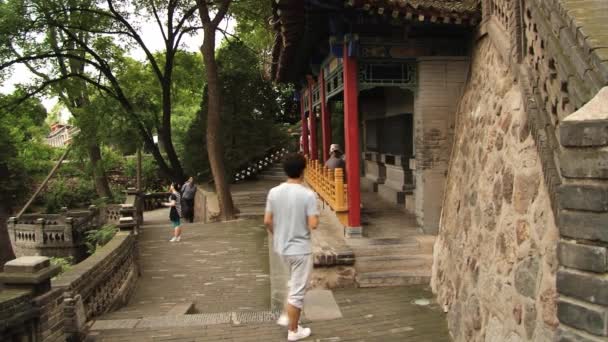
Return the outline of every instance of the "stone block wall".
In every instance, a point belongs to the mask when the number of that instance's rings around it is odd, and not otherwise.
[[[5,272],[0,273],[0,284],[3,288],[0,292],[0,341],[29,341],[62,342],[66,340],[64,329],[64,321],[63,312],[64,308],[63,291],[50,289],[50,279],[59,272],[59,267],[50,265],[50,260],[45,257],[23,257],[8,262],[5,266]]]
[[[418,91],[415,97],[414,105],[415,149],[416,169],[414,173],[416,187],[415,196],[416,215],[419,223],[427,234],[437,234],[445,181],[451,150],[454,132],[454,119],[459,99],[469,70],[468,57],[428,57],[418,59]]]
[[[113,239],[91,256],[82,262],[76,265],[53,281],[52,288],[61,290],[64,295],[65,306],[64,310],[65,322],[65,333],[72,338],[78,338],[86,321],[103,313],[111,311],[125,304],[135,288],[138,276],[138,270],[136,258],[137,252],[137,243],[136,236],[130,232],[119,232]]]
[[[559,209],[558,214],[561,236],[558,252],[559,261],[561,266],[557,274],[557,288],[560,295],[558,306],[558,316],[561,323],[559,341],[596,341],[608,339],[608,187],[608,87],[604,87],[593,99],[580,109],[563,120],[559,128],[561,151],[559,161],[564,180],[557,194]]]
[[[440,303],[448,313],[448,321],[454,341],[549,341],[554,338],[558,324],[556,309],[557,294],[555,283],[557,268],[557,250],[558,232],[554,219],[549,193],[543,181],[544,176],[538,151],[528,125],[528,119],[524,104],[524,93],[495,44],[485,36],[477,44],[472,57],[472,70],[457,112],[457,126],[441,221],[440,231],[435,247],[432,285]]]
[[[33,299],[33,304],[38,312],[37,322],[38,338],[39,341],[50,342],[65,342],[64,321],[64,312],[63,291],[56,289]]]

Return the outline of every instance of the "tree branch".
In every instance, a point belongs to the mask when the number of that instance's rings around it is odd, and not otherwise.
[[[106,0],[111,13],[115,16],[115,19],[119,21],[123,25],[131,32],[133,37],[135,40],[145,53],[151,65],[153,70],[159,79],[159,80],[163,80],[164,76],[155,58],[146,45],[141,37],[135,29],[115,8],[113,4],[113,0]]]
[[[160,19],[154,0],[150,1],[152,8],[153,14],[155,18],[161,32],[163,39],[166,44],[168,43],[167,35],[165,33],[164,27]]]

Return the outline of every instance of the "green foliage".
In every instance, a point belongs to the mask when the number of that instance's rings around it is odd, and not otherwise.
[[[50,261],[52,265],[56,266],[60,266],[60,274],[64,273],[70,270],[72,267],[74,261],[72,257],[65,257],[67,258],[59,257],[52,257]]]
[[[32,98],[22,102],[19,106],[15,106],[16,101],[24,95],[19,89],[13,95],[0,95],[0,144],[0,201],[10,206],[22,201],[27,195],[32,185],[37,183],[52,166],[52,161],[57,153],[43,143],[46,130],[43,123],[46,116],[46,111],[39,100]]]
[[[144,154],[142,157],[142,190],[151,192],[156,191],[164,191],[163,186],[163,179],[160,177],[158,169],[154,159],[149,155]],[[137,171],[137,160],[136,156],[130,156],[124,160],[124,175],[130,179],[136,179]]]
[[[93,182],[91,180],[80,177],[65,177],[60,175],[50,181],[43,195],[40,199],[44,207],[46,213],[57,213],[62,207],[75,208],[84,208],[91,204],[96,200],[97,196]]]
[[[218,60],[222,85],[224,107],[222,114],[222,136],[227,174],[231,174],[235,169],[255,157],[259,157],[269,148],[277,146],[284,146],[286,142],[285,132],[275,122],[276,117],[281,115],[281,108],[276,100],[280,95],[270,82],[260,76],[256,55],[241,42],[232,42],[221,48],[218,52]],[[205,150],[206,104],[203,100],[203,108],[198,118],[190,127],[186,141],[186,152],[183,158],[185,171],[201,179],[207,179],[210,175],[208,160],[206,154],[200,152]]]
[[[94,254],[98,247],[101,247],[108,243],[115,235],[119,230],[115,225],[107,224],[98,229],[86,232],[85,240],[85,244],[87,248],[89,254]]]

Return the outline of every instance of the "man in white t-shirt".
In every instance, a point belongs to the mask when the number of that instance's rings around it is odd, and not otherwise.
[[[306,160],[302,154],[293,153],[286,156],[282,166],[288,178],[287,181],[270,190],[268,195],[264,220],[268,230],[272,237],[272,241],[275,252],[280,255],[290,271],[290,285],[286,308],[288,320],[279,323],[288,324],[288,341],[296,341],[310,336],[311,332],[310,328],[304,328],[298,324],[308,281],[313,267],[311,231],[317,228],[319,221],[319,212],[315,193],[303,185],[303,176],[306,165]]]

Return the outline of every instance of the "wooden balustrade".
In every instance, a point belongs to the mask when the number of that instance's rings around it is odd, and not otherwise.
[[[322,200],[330,206],[336,213],[341,222],[345,224],[347,217],[348,208],[347,195],[347,184],[344,183],[344,172],[341,168],[335,169],[329,169],[321,164],[318,160],[309,160],[305,172],[305,179],[307,183],[314,191],[318,193]]]

